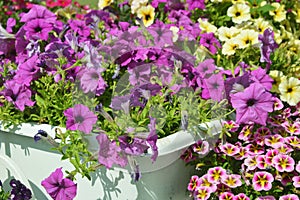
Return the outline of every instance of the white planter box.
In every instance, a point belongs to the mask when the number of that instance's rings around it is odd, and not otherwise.
[[[182,131],[158,140],[159,155],[156,162],[152,163],[149,157],[140,157],[138,160],[142,174],[141,181],[132,184],[130,175],[127,169],[119,168],[115,167],[113,170],[108,170],[103,167],[92,175],[92,181],[88,181],[86,178],[76,177],[78,186],[76,199],[79,200],[136,200],[180,200],[189,199],[188,194],[186,191],[187,184],[193,172],[193,168],[185,166],[185,164],[179,157],[185,148],[194,143],[195,140],[193,135]],[[34,199],[42,200],[51,199],[40,183],[45,178],[58,167],[63,167],[63,171],[67,169],[73,169],[73,166],[66,161],[60,161],[61,155],[50,150],[51,146],[44,141],[34,142],[33,137],[41,128],[53,136],[55,127],[47,125],[36,125],[24,124],[9,130],[4,130],[0,123],[0,179],[7,187],[8,181],[4,182],[7,178],[15,177],[20,180],[31,189],[34,195]],[[213,127],[213,133],[216,138],[221,128],[220,122],[216,121],[208,124]]]

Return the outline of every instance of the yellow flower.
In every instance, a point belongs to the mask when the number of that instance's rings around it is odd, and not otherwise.
[[[226,41],[231,39],[235,36],[240,32],[239,29],[238,29],[235,27],[230,27],[230,28],[222,26],[223,27],[220,27],[217,31],[219,37],[218,38],[222,41]]]
[[[271,70],[269,73],[270,76],[273,80],[272,87],[271,91],[274,92],[280,93],[279,89],[278,89],[282,79],[285,77],[282,71],[275,70]]]
[[[295,106],[300,100],[300,80],[296,78],[292,77],[288,78],[286,77],[282,79],[280,84],[279,85],[280,96],[281,100],[286,102],[292,106]]]
[[[263,34],[265,30],[269,28],[272,29],[274,28],[269,24],[270,23],[262,18],[259,18],[255,20],[255,24],[257,28],[257,32],[258,30],[259,34]]]
[[[289,43],[288,41],[289,50],[293,52],[298,55],[300,52],[300,40],[296,39],[294,38],[296,37],[291,37]]]
[[[255,30],[245,29],[246,30],[242,30],[238,36],[236,36],[236,39],[240,49],[241,47],[242,49],[247,47],[251,45],[257,44],[259,42],[258,39],[258,34],[259,36],[258,32],[254,31]]]
[[[227,40],[223,45],[222,50],[222,54],[227,55],[231,55],[235,54],[235,51],[239,46],[236,39],[234,37],[233,39]]]
[[[102,10],[104,8],[108,6],[112,3],[113,3],[114,0],[99,0],[98,3],[98,8]]]
[[[244,4],[243,4],[237,3],[239,4],[235,4],[228,8],[227,13],[228,16],[231,17],[233,22],[239,24],[245,21],[247,21],[251,19],[250,11],[250,7],[248,5]]]
[[[131,13],[133,14],[137,13],[137,12],[142,6],[146,6],[148,2],[148,0],[132,0],[128,3],[131,5]]]
[[[144,26],[147,27],[151,25],[152,23],[153,25],[155,13],[154,10],[156,9],[150,5],[146,5],[148,6],[142,6],[139,10],[138,8],[137,15],[140,19],[142,19]]]
[[[271,4],[274,8],[275,6],[275,10],[271,11],[269,11],[269,13],[272,17],[273,15],[274,21],[280,22],[286,19],[286,10],[284,9],[284,5],[280,5],[280,4],[276,2]]]
[[[201,28],[202,33],[204,32],[208,33],[211,32],[215,32],[217,31],[217,27],[210,23],[206,20],[202,20],[201,18],[198,19],[200,30]]]
[[[246,0],[231,0],[232,4],[243,3],[244,5],[245,1]]]

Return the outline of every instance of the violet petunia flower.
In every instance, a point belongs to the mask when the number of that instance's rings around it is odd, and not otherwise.
[[[32,94],[30,89],[24,85],[20,84],[19,84],[14,80],[9,80],[4,83],[5,88],[4,90],[0,92],[0,95],[4,97],[7,101],[13,103],[17,109],[21,110],[19,111],[24,111],[26,105],[27,106],[32,106],[36,103],[31,100],[31,96]]]
[[[56,20],[56,15],[50,11],[45,7],[40,5],[33,5],[33,6],[28,13],[26,13],[23,15],[22,16],[20,22],[24,22],[26,23],[31,21],[35,19],[44,19],[48,22],[50,23],[54,23]]]
[[[197,8],[202,10],[205,9],[205,0],[187,0],[186,3],[187,3],[189,7],[188,8],[189,10],[193,10]]]
[[[40,69],[38,66],[39,59],[37,55],[34,55],[23,63],[18,66],[18,70],[16,72],[16,79],[17,83],[27,85],[25,86],[30,86],[31,81],[35,79],[40,71]]]
[[[252,83],[251,85],[242,92],[234,93],[236,94],[231,94],[231,101],[232,105],[236,110],[236,122],[240,124],[241,123],[255,122],[262,125],[266,125],[266,121],[268,116],[268,112],[269,112],[273,111],[273,107],[274,101],[273,103],[272,95],[268,92],[265,89],[261,84],[257,83]]]
[[[105,90],[105,89],[107,86],[107,85],[105,81],[102,77],[100,73],[100,68],[88,68],[83,71],[83,75],[81,76],[80,81],[81,88],[82,88],[84,93],[92,92],[93,93],[97,96],[98,96],[102,95]]]
[[[39,40],[39,39],[43,40],[47,40],[49,36],[48,37],[49,32],[53,30],[53,26],[52,24],[47,22],[47,20],[43,19],[35,19],[28,22],[24,25],[24,29],[26,32],[25,34],[28,39]]]
[[[123,135],[118,138],[120,147],[124,153],[128,154],[129,155],[133,155],[135,156],[143,154],[149,147],[148,146],[146,143],[146,141],[140,138],[136,138],[129,136]]]
[[[264,86],[266,90],[270,91],[272,88],[273,79],[267,74],[265,69],[259,68],[258,69],[251,71],[251,80],[255,82],[259,83]]]
[[[63,175],[62,168],[58,168],[53,172],[52,172],[50,176],[42,181],[41,184],[46,190],[49,195],[55,200],[70,200],[74,199],[77,193],[77,184],[76,184],[71,180],[68,178],[63,178]]]
[[[91,132],[94,124],[95,124],[97,120],[97,116],[92,112],[90,111],[88,107],[82,104],[77,104],[72,108],[68,108],[68,109],[64,111],[64,115],[66,116],[67,120],[66,124],[66,128],[69,130],[79,130],[87,134]]]
[[[210,32],[211,33],[205,33],[201,34],[200,42],[200,46],[201,45],[207,48],[212,54],[216,54],[217,52],[217,48],[221,48],[221,45],[219,41],[215,38],[214,33]]]
[[[123,167],[124,167],[127,165],[128,161],[126,156],[122,154],[120,147],[117,145],[115,141],[111,141],[106,134],[102,133],[100,133],[96,138],[99,144],[98,161],[101,164],[108,168],[110,168],[115,164],[117,164]]]
[[[254,190],[259,191],[266,190],[264,191],[269,191],[272,187],[272,183],[274,180],[274,178],[272,174],[268,172],[262,171],[257,171],[256,173],[255,171],[253,178],[252,177],[252,182]]]
[[[91,32],[90,33],[90,29],[87,25],[86,27],[85,21],[79,20],[69,20],[68,23],[69,24],[71,29],[76,33],[77,33],[82,36],[84,37],[88,37],[89,36]]]
[[[156,119],[151,117],[150,118],[150,124],[148,126],[149,130],[149,134],[146,139],[147,143],[150,145],[152,152],[151,160],[154,162],[156,159],[158,155],[158,148],[156,144],[157,142],[158,137],[156,131]]]
[[[211,99],[216,101],[220,101],[225,98],[225,95],[224,90],[225,90],[223,77],[222,74],[218,73],[219,74],[214,74],[212,75],[208,78],[204,79],[203,86],[202,84],[203,89],[202,93],[202,97],[206,99],[211,98]]]
[[[272,62],[270,59],[270,54],[275,51],[276,48],[278,48],[278,44],[275,42],[274,37],[274,32],[270,29],[269,28],[264,31],[263,35],[259,35],[259,38],[258,38],[261,43],[260,48],[261,55],[260,62],[266,62],[267,64],[267,69],[269,69],[269,68],[272,63]]]

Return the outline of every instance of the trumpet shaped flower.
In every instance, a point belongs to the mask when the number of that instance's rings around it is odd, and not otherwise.
[[[271,189],[272,187],[272,183],[274,180],[274,179],[273,175],[268,172],[260,171],[256,171],[258,172],[255,172],[252,180],[253,186],[253,187],[256,191],[260,191],[264,190],[267,191]]]

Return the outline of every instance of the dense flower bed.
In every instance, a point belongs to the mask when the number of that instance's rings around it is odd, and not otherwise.
[[[35,140],[46,139],[67,159],[74,165],[75,169],[64,176],[60,167],[41,183],[53,199],[73,199],[76,195],[76,185],[73,181],[78,173],[88,178],[100,165],[110,168],[114,165],[131,165],[133,179],[137,181],[140,177],[138,164],[133,157],[151,153],[151,158],[154,162],[158,155],[156,140],[182,129],[197,135],[197,124],[214,119],[223,119],[224,127],[219,138],[209,138],[209,129],[207,140],[199,141],[184,152],[181,159],[196,166],[199,173],[191,178],[188,188],[193,199],[207,199],[216,197],[220,199],[297,199],[300,178],[299,144],[300,78],[299,58],[300,42],[299,38],[300,6],[299,1],[225,0],[209,0],[183,1],[149,0],[115,1],[99,0],[98,9],[91,9],[76,2],[47,0],[41,2],[11,1],[8,7],[1,7],[7,15],[1,16],[0,39],[1,88],[0,119],[8,124],[26,122],[46,123],[66,127],[67,131],[63,133],[58,130],[55,139],[42,130],[37,133]],[[84,138],[92,132],[96,133],[99,152],[90,152]]]

